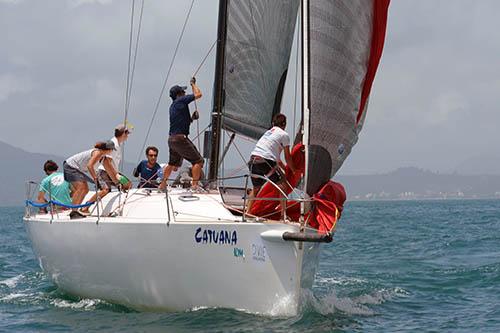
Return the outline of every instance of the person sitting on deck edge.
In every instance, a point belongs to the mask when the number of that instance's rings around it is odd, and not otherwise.
[[[45,195],[50,199],[47,200],[55,201],[62,204],[67,205],[71,205],[72,202],[70,192],[70,184],[64,180],[64,176],[62,172],[57,172],[59,166],[52,160],[47,160],[44,164],[43,169],[47,176],[41,181],[39,188],[39,193],[37,198],[37,202],[42,203],[47,203]],[[40,212],[47,212],[47,208],[40,208]],[[63,207],[56,207],[56,211],[66,209]]]
[[[169,160],[168,164],[165,168],[163,178],[159,188],[166,189],[166,184],[171,173],[175,169],[181,166],[183,158],[189,161],[192,165],[192,172],[193,176],[192,189],[198,189],[198,183],[204,162],[203,158],[200,154],[195,146],[188,137],[190,125],[193,119],[197,119],[197,111],[191,116],[188,104],[202,97],[202,93],[196,84],[196,79],[193,77],[190,82],[194,94],[186,95],[185,91],[188,87],[175,85],[170,90],[170,96],[173,101],[169,110],[170,127],[168,143],[169,149]]]
[[[137,188],[157,188],[158,186],[157,179],[161,172],[161,166],[157,162],[159,150],[155,146],[150,146],[146,148],[146,155],[147,159],[140,162],[134,170],[134,177],[140,177],[140,181]]]
[[[257,143],[252,153],[248,165],[251,176],[253,187],[248,204],[247,211],[250,211],[254,201],[250,199],[256,196],[266,181],[263,177],[267,178],[276,184],[279,184],[280,188],[284,191],[285,183],[285,178],[279,168],[285,168],[280,159],[281,152],[284,151],[285,159],[292,172],[295,171],[290,151],[290,139],[288,134],[285,130],[286,126],[286,116],[282,113],[274,115],[272,123],[273,127],[264,133]],[[282,216],[284,215],[285,202],[281,200]]]

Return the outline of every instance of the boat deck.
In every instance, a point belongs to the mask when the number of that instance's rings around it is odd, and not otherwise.
[[[90,206],[91,215],[81,219],[69,219],[69,210],[51,214],[35,214],[31,213],[30,218],[42,221],[84,221],[103,222],[138,223],[197,223],[202,222],[225,223],[244,222],[242,216],[232,212],[228,207],[229,202],[225,203],[219,191],[215,190],[199,193],[193,193],[192,191],[180,188],[169,188],[167,192],[150,189],[133,189],[126,193],[113,191],[100,200],[99,205]],[[232,193],[229,198],[233,203],[238,200],[238,195]],[[255,223],[255,218],[249,220]],[[243,200],[240,195],[239,200]]]

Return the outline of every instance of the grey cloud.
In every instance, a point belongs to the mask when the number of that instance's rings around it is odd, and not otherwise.
[[[500,25],[495,15],[500,11],[500,2],[489,0],[478,1],[426,0],[422,1],[392,1],[385,50],[373,89],[365,125],[357,145],[340,172],[349,174],[387,171],[402,166],[415,166],[444,171],[452,170],[458,165],[474,156],[486,156],[497,150],[498,96],[500,89],[500,39],[494,37]],[[31,151],[68,155],[87,147],[96,140],[111,136],[113,127],[123,120],[130,12],[130,1],[34,1],[4,1],[0,2],[0,29],[5,32],[0,35],[0,112],[3,117],[0,127],[0,140],[12,143]],[[129,121],[137,127],[127,145],[127,159],[135,161],[141,147],[190,2],[146,1]],[[168,86],[178,82],[186,83],[216,38],[217,1],[196,1]],[[211,104],[214,57],[213,52],[197,76],[204,95],[200,105],[202,127],[208,123]],[[165,141],[168,130],[167,112],[169,100],[167,94],[162,99],[149,142],[161,147],[160,156],[167,157]],[[284,108],[290,116],[293,108],[294,57],[292,57]],[[230,162],[236,166],[242,164],[237,156]],[[252,145],[240,140],[246,151]]]

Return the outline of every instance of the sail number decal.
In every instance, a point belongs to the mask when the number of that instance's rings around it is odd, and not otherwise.
[[[252,258],[257,261],[264,262],[266,261],[267,253],[266,247],[264,245],[260,244],[252,244]]]
[[[237,245],[237,232],[234,230],[230,231],[226,230],[218,230],[204,229],[200,227],[196,229],[194,237],[196,243],[205,244],[231,245]]]

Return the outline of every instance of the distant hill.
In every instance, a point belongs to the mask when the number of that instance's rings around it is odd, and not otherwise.
[[[28,180],[40,181],[44,177],[43,166],[46,160],[51,159],[55,161],[60,167],[62,171],[62,164],[65,158],[58,156],[48,154],[32,153],[10,145],[0,141],[0,172],[0,206],[14,206],[23,205],[25,198],[26,189],[25,184]],[[126,163],[125,170],[131,171],[133,167],[131,163]]]
[[[341,176],[336,177],[335,180],[340,182],[345,186],[347,193],[349,199],[423,199],[446,198],[500,198],[500,175],[461,175],[457,173],[451,174],[444,174],[436,173],[413,167],[401,168],[386,174],[371,175]]]
[[[500,198],[500,175],[462,175],[457,173],[449,174],[442,174],[415,168],[401,168],[387,174],[368,175],[336,176],[335,180],[340,182],[345,186],[349,200],[382,199],[419,199],[442,198]],[[40,181],[44,175],[42,168],[44,162],[48,159],[54,159],[62,168],[63,157],[46,154],[32,153],[2,142],[0,142],[0,185],[0,206],[22,205],[25,197],[25,181],[30,180]],[[126,174],[130,174],[134,165],[126,162],[125,167]]]
[[[466,175],[500,175],[500,154],[485,154],[476,156],[466,159],[460,163],[455,167],[455,171],[459,174]]]

